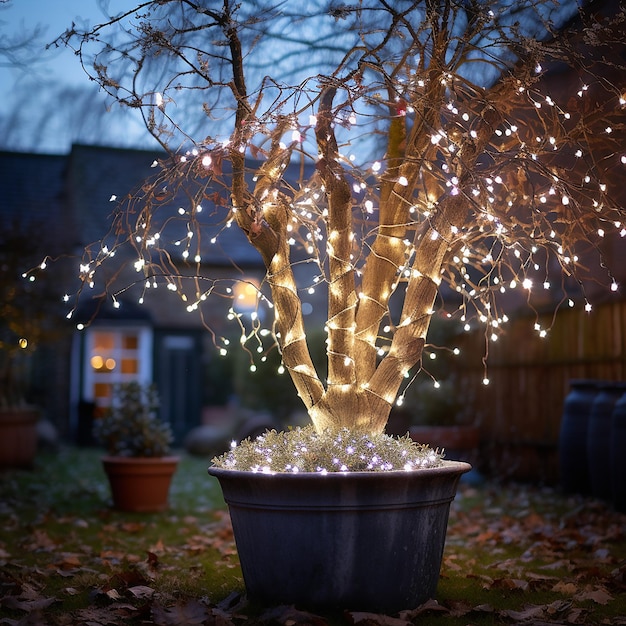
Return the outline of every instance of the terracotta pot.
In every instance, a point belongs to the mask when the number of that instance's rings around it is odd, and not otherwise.
[[[478,427],[471,425],[453,425],[449,426],[412,426],[409,431],[410,438],[419,443],[427,444],[431,447],[445,450],[445,455],[447,459],[453,459],[474,462],[474,456],[479,447],[480,441],[480,432]]]
[[[37,423],[40,415],[38,409],[28,407],[15,409],[8,408],[0,410],[0,468],[32,468],[37,448]]]
[[[110,484],[114,508],[124,511],[135,512],[154,512],[161,511],[167,508],[169,490],[172,478],[175,472],[179,461],[179,457],[159,457],[147,458],[106,456],[101,459]]]
[[[208,472],[218,478],[229,509],[248,598],[268,605],[291,604],[312,608],[343,609],[392,613],[415,607],[434,596],[438,582],[450,507],[461,475],[471,469],[470,464],[450,461],[439,467],[414,471],[280,474],[242,472],[211,467]]]

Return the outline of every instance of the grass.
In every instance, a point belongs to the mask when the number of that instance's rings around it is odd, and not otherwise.
[[[125,513],[112,510],[107,482],[99,460],[99,450],[64,448],[57,453],[40,454],[33,471],[11,470],[0,475],[0,624],[38,623],[32,619],[45,607],[46,624],[65,626],[69,624],[213,623],[194,619],[209,607],[215,612],[220,602],[232,603],[243,597],[244,587],[224,502],[217,482],[205,472],[210,461],[183,455],[172,485],[169,511],[151,514]],[[578,497],[563,497],[556,490],[487,483],[478,486],[462,485],[452,509],[437,601],[400,617],[425,626],[444,623],[449,625],[527,623],[626,624],[626,516],[612,512],[604,503]],[[265,607],[239,607],[225,612],[232,623],[238,623],[237,610],[242,610],[248,625],[263,617]],[[276,623],[309,623],[311,618],[285,610],[270,620]],[[344,615],[325,616],[321,623],[345,623]],[[175,617],[175,610],[188,617]]]
[[[10,471],[0,475],[0,572],[5,590],[13,584],[37,580],[36,591],[41,598],[57,598],[56,602],[47,610],[51,614],[62,614],[92,605],[94,600],[105,599],[112,588],[127,588],[134,584],[150,585],[160,593],[168,595],[190,595],[219,601],[234,590],[244,590],[231,536],[224,502],[217,482],[207,474],[208,461],[183,455],[170,492],[170,510],[159,513],[123,513],[111,509],[108,484],[99,460],[100,452],[92,449],[63,448],[60,453],[40,455],[33,471]]]

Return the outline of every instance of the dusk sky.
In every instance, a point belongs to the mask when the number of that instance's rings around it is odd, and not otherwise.
[[[106,17],[100,5],[104,5],[110,15],[133,7],[136,3],[126,0],[0,0],[0,41],[11,40],[39,28],[42,32],[32,40],[29,59],[37,59],[25,66],[10,67],[4,57],[0,57],[0,150],[7,150],[61,154],[68,152],[74,142],[133,148],[155,148],[156,144],[147,132],[137,112],[113,104],[85,74],[72,50],[64,47],[46,49],[46,45],[53,41],[72,25],[73,21],[82,26],[95,25],[106,21]],[[548,4],[555,11],[570,15],[576,4],[570,0],[562,0],[562,7],[558,9]]]
[[[0,4],[0,37],[15,37],[40,27],[43,31],[40,37],[33,40],[33,52],[38,60],[27,67],[8,67],[4,58],[0,59],[0,149],[54,153],[67,152],[72,141],[84,134],[80,128],[70,129],[76,117],[68,103],[58,100],[57,91],[69,87],[95,91],[95,87],[88,79],[81,67],[78,59],[70,49],[64,48],[45,49],[46,45],[58,37],[75,21],[79,24],[88,23],[92,25],[106,21],[97,0],[10,0]],[[144,130],[134,123],[134,134],[125,129],[127,144],[133,144],[132,136],[146,140]],[[31,120],[40,120],[46,117],[51,119],[45,131],[39,132],[31,127]],[[123,7],[132,6],[122,0],[110,0],[108,4],[110,12],[116,13]],[[114,136],[110,139],[103,137],[101,143],[117,143]],[[104,97],[99,97],[99,104],[105,116]],[[111,125],[115,124],[115,114],[111,113]]]

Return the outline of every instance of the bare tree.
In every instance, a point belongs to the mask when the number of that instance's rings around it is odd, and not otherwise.
[[[210,200],[220,207],[220,190],[226,189],[224,227],[235,223],[259,252],[268,271],[261,293],[273,303],[272,331],[287,369],[318,431],[339,426],[372,433],[383,431],[391,408],[419,368],[432,314],[445,306],[450,317],[477,318],[489,336],[505,325],[507,296],[520,292],[531,305],[536,291],[555,289],[557,304],[597,274],[581,267],[581,246],[599,253],[603,236],[623,231],[626,213],[613,196],[615,171],[623,172],[623,64],[607,51],[620,44],[625,14],[618,7],[611,18],[564,3],[541,0],[393,0],[291,2],[163,0],[141,4],[88,31],[69,30],[62,39],[76,49],[88,74],[117,101],[141,112],[148,130],[170,154],[158,173],[115,219],[116,244],[88,247],[82,266],[82,286],[93,286],[120,246],[134,247],[134,265],[147,280],[165,282],[190,308],[202,310],[206,296],[220,293],[219,283],[202,281],[203,220],[224,213],[198,210]],[[321,379],[310,357],[300,295],[323,287],[327,292],[327,379]],[[167,244],[175,216],[161,216],[180,189],[189,196],[180,216],[188,233],[180,259]],[[553,90],[548,77],[567,68],[568,92]],[[261,337],[263,329],[259,318],[243,331],[243,342]],[[105,291],[113,298],[122,287],[111,281]],[[186,259],[195,278],[185,279],[181,267]],[[299,167],[302,175],[295,185],[287,173]],[[300,267],[315,268],[301,283]],[[609,271],[604,282],[618,288]],[[555,284],[555,271],[567,278]]]
[[[73,143],[104,145],[132,148],[143,146],[147,148],[154,147],[155,143],[146,133],[141,120],[125,107],[115,106],[115,123],[110,123],[113,116],[105,98],[95,85],[66,85],[29,76],[26,80],[15,85],[12,95],[13,106],[0,116],[0,145],[4,150],[40,152],[63,152]]]
[[[2,32],[2,39],[0,43],[0,67],[27,67],[37,62],[38,56],[38,52],[36,43],[42,36],[44,31],[43,27],[39,26],[30,30],[11,28],[7,24],[6,20],[2,19],[6,10],[10,9],[11,5],[10,0],[3,0],[0,4],[0,32]]]

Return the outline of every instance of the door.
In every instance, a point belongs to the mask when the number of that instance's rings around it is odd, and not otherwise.
[[[202,392],[201,379],[202,363],[202,352],[201,333],[196,331],[160,331],[155,337],[154,379],[159,391],[161,418],[171,423],[176,445],[182,444],[187,433],[201,422]]]
[[[75,344],[80,352],[75,362],[78,366],[71,378],[78,383],[72,385],[72,390],[78,390],[72,392],[72,405],[77,408],[72,417],[73,428],[78,443],[89,444],[93,442],[91,434],[94,419],[110,406],[113,386],[118,383],[137,381],[142,384],[152,383],[152,352],[153,340],[151,327],[142,325],[93,325],[77,335],[78,340]]]

